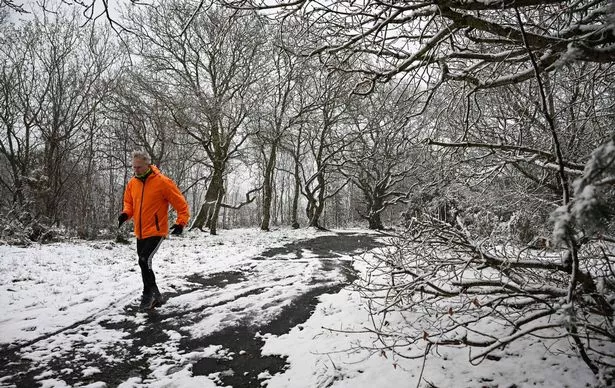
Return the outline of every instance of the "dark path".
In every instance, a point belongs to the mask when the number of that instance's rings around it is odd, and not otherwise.
[[[375,248],[381,245],[376,241],[374,236],[370,235],[351,233],[339,233],[334,236],[322,236],[306,241],[300,241],[291,243],[279,248],[273,248],[263,252],[260,258],[270,258],[274,259],[278,256],[283,256],[292,253],[296,254],[296,258],[301,258],[303,249],[309,250],[320,258],[327,259],[332,259],[341,257],[341,256],[368,250]]]
[[[46,373],[73,386],[83,385],[102,380],[111,388],[135,376],[146,381],[151,372],[148,357],[142,349],[157,351],[160,345],[170,342],[170,333],[179,333],[181,338],[176,344],[176,353],[185,354],[204,349],[212,345],[220,345],[233,357],[205,357],[193,362],[191,368],[194,375],[207,375],[218,372],[222,384],[237,388],[261,386],[257,376],[266,370],[272,375],[284,369],[286,365],[284,358],[260,355],[263,341],[255,335],[269,333],[277,335],[287,333],[293,327],[306,321],[312,314],[320,296],[325,293],[335,293],[355,279],[355,274],[349,261],[340,258],[379,246],[374,236],[342,233],[335,236],[324,236],[288,244],[284,247],[270,249],[253,259],[255,263],[274,260],[320,260],[320,272],[342,274],[342,278],[331,276],[336,281],[324,281],[320,274],[308,282],[309,291],[295,298],[281,310],[280,314],[265,324],[256,324],[247,316],[210,335],[193,339],[185,328],[207,316],[207,310],[224,306],[230,302],[225,300],[192,310],[161,310],[145,315],[132,306],[126,306],[121,314],[108,318],[93,317],[88,321],[81,321],[40,341],[53,341],[55,335],[83,338],[97,331],[108,331],[121,333],[123,337],[106,350],[103,358],[99,352],[89,349],[83,341],[71,340],[72,349],[48,361],[42,366],[29,357],[29,353],[36,350],[36,343],[25,346],[1,346],[0,351],[0,386],[37,387],[37,376]],[[186,278],[193,288],[166,295],[169,299],[192,292],[218,291],[227,287],[238,287],[250,280],[258,284],[258,279],[252,279],[255,271],[235,270],[210,274],[192,274]],[[261,294],[267,291],[267,287],[248,288],[235,296],[234,300]],[[79,367],[85,364],[98,370],[90,376],[84,376]],[[144,317],[145,324],[138,321]]]

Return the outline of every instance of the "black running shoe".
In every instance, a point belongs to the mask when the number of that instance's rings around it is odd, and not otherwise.
[[[153,294],[149,293],[148,294],[144,293],[142,296],[140,306],[141,310],[142,309],[152,308],[150,306],[155,298]]]
[[[160,293],[155,293],[152,298],[149,305],[149,309],[152,309],[156,307],[161,306],[164,302],[164,301]]]

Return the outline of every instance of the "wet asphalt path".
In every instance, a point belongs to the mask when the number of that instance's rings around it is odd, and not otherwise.
[[[283,334],[309,318],[318,302],[318,296],[327,293],[335,293],[356,279],[349,256],[379,246],[374,235],[340,233],[335,236],[322,236],[310,240],[295,242],[265,251],[245,265],[228,271],[208,274],[190,274],[186,279],[190,286],[165,295],[170,300],[194,292],[202,293],[206,296],[223,294],[227,290],[235,290],[232,299],[216,299],[210,304],[189,309],[161,309],[149,314],[140,313],[132,301],[117,301],[116,310],[96,315],[28,343],[6,345],[0,346],[0,387],[39,387],[41,378],[61,380],[72,386],[86,385],[93,382],[105,382],[109,388],[133,378],[153,381],[151,362],[153,354],[167,367],[167,374],[183,368],[189,368],[193,375],[216,376],[219,384],[238,388],[260,386],[259,373],[266,371],[273,375],[286,367],[285,358],[260,355],[263,341],[256,333]],[[259,288],[259,270],[264,267],[275,269],[276,265],[319,260],[319,272],[304,281],[304,292],[289,301],[272,299],[269,303],[281,305],[277,315],[265,323],[254,319],[254,311],[235,305],[235,301],[246,298],[263,297],[272,285],[264,280]],[[235,319],[215,332],[202,336],[193,336],[185,329],[211,317],[215,311],[233,311]],[[219,356],[177,359],[177,355],[189,355],[207,348],[218,344],[226,356]],[[83,373],[84,364],[91,370],[91,374]],[[104,340],[96,340],[102,333]],[[286,279],[276,279],[282,283]]]

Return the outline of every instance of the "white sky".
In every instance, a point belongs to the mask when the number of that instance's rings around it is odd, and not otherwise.
[[[297,251],[270,259],[259,258],[260,252],[301,239],[334,234],[307,229],[296,230],[282,229],[267,233],[254,229],[221,230],[217,237],[201,232],[187,232],[186,236],[165,240],[154,258],[154,268],[161,291],[168,296],[177,291],[157,312],[162,317],[182,316],[190,311],[194,320],[185,324],[182,332],[168,331],[169,340],[140,348],[148,355],[148,376],[127,378],[119,387],[215,387],[220,375],[193,376],[193,367],[204,358],[237,357],[222,346],[203,346],[188,353],[179,346],[182,340],[194,340],[243,322],[261,325],[274,318],[296,297],[314,289],[313,279],[332,284],[344,279],[340,271],[323,271],[322,260],[351,263],[360,271],[363,261],[351,256],[319,258],[310,250]],[[120,322],[138,327],[137,332],[151,330],[157,323],[145,312],[126,313],[136,308],[141,290],[141,281],[136,259],[134,241],[128,246],[108,241],[92,242],[77,242],[27,246],[27,248],[0,245],[0,343],[13,346],[34,341],[21,349],[20,356],[34,360],[46,371],[36,378],[43,387],[63,387],[68,385],[51,366],[55,360],[83,359],[66,367],[82,376],[84,387],[105,387],[105,378],[93,362],[84,356],[93,353],[110,363],[122,363],[117,354],[118,350],[133,345],[134,339],[120,328],[109,327],[109,322]],[[520,341],[498,353],[500,361],[486,361],[476,367],[468,364],[468,349],[438,349],[427,357],[423,374],[424,382],[417,384],[424,360],[398,359],[392,353],[365,350],[377,344],[373,335],[352,333],[371,326],[360,294],[347,287],[338,293],[322,295],[311,317],[285,334],[258,333],[264,341],[263,355],[287,355],[289,367],[282,372],[260,374],[261,385],[272,388],[287,387],[427,387],[426,380],[438,387],[545,387],[589,387],[597,381],[581,360],[561,353],[568,342],[530,339]],[[215,287],[200,287],[189,276],[195,274],[205,278],[224,271],[243,273],[242,280]],[[0,386],[8,386],[11,377],[1,373]],[[47,339],[43,335],[58,332]],[[369,254],[362,259],[370,260]]]

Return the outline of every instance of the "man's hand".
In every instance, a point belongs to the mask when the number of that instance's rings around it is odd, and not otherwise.
[[[129,217],[128,216],[126,213],[121,213],[118,218],[118,228],[126,221],[127,221]]]
[[[183,228],[183,226],[178,224],[174,224],[170,229],[171,231],[170,235],[178,235],[182,234]]]

